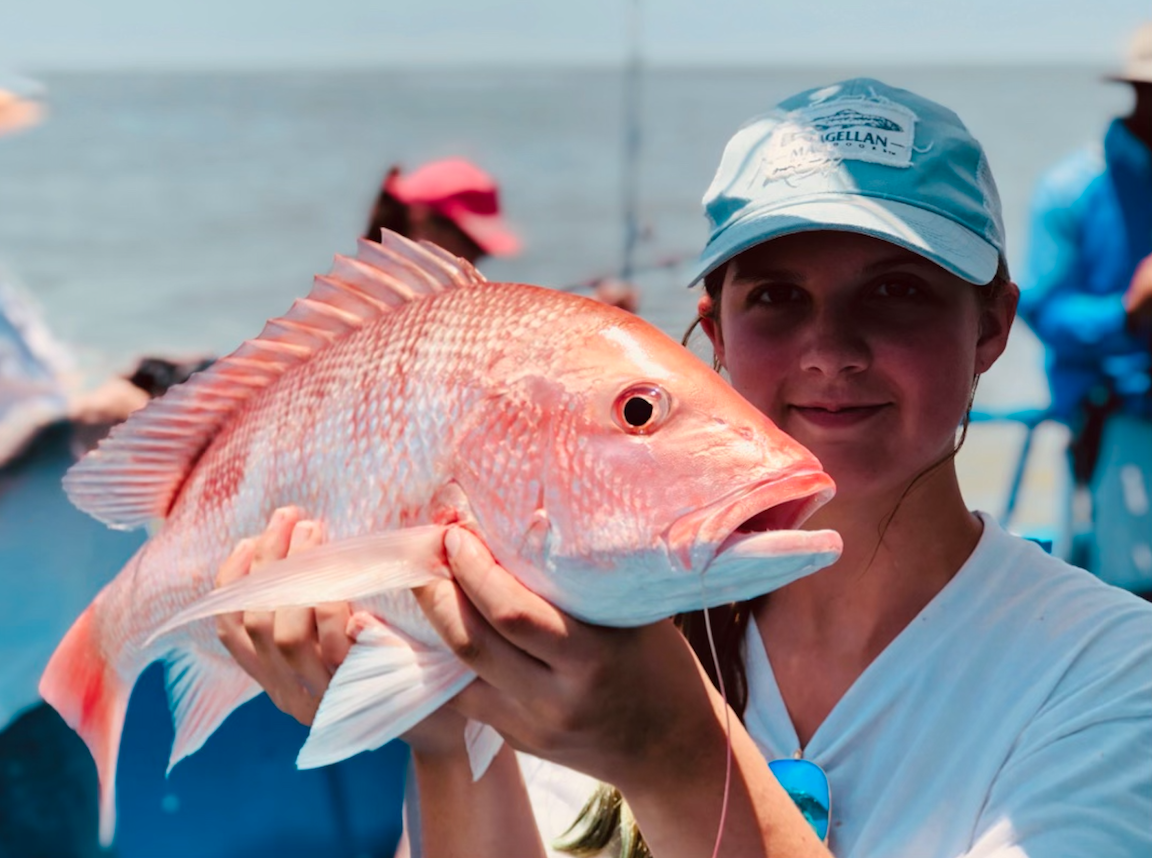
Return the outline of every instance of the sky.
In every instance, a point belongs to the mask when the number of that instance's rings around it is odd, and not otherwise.
[[[654,65],[743,65],[885,63],[1079,63],[1106,66],[1119,60],[1134,25],[1152,17],[1148,0],[721,0],[270,0],[0,0],[0,66],[29,72],[62,69],[119,69],[288,68],[449,65],[617,65],[627,53],[628,9],[634,1],[642,4],[642,43],[645,60]]]

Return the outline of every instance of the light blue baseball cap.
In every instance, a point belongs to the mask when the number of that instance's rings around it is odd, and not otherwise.
[[[955,113],[928,99],[870,78],[856,78],[805,92],[785,100],[767,114],[750,120],[728,142],[715,177],[702,200],[712,233],[693,270],[690,285],[748,248],[783,235],[816,230],[848,231],[877,237],[922,255],[973,284],[991,282],[1006,248],[1000,200],[984,151]]]

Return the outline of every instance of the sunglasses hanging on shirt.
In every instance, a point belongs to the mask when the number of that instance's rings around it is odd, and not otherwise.
[[[817,764],[804,759],[778,759],[770,762],[769,766],[773,774],[791,798],[821,840],[827,844],[830,818],[830,787],[826,774]]]

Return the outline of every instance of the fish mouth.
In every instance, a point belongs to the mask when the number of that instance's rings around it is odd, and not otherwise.
[[[791,475],[782,479],[767,480],[732,493],[676,521],[666,535],[671,554],[679,559],[685,570],[705,568],[721,556],[729,554],[775,556],[790,554],[812,554],[839,553],[842,547],[839,535],[830,530],[803,531],[798,528],[834,495],[835,487],[831,478],[821,470]]]

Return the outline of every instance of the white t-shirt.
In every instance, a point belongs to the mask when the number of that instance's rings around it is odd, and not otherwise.
[[[1038,546],[1005,533],[990,517],[982,516],[986,527],[976,549],[954,578],[854,683],[813,736],[803,754],[826,770],[832,789],[830,848],[840,858],[1066,858],[1149,858],[1152,854],[1152,605],[1045,554]],[[749,701],[745,714],[746,728],[768,759],[791,756],[799,745],[754,623],[747,632]],[[588,779],[536,760],[523,766],[535,807],[549,810],[537,816],[547,843],[572,821],[590,792]]]

